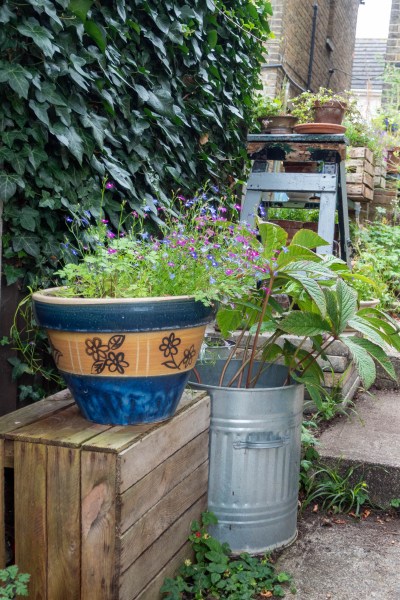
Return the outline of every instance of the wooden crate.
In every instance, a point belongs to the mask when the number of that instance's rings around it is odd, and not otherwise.
[[[355,201],[370,201],[373,197],[374,180],[375,172],[374,157],[372,151],[365,147],[354,148],[350,146],[346,160],[346,180],[347,194],[349,198]]]
[[[156,600],[160,597],[159,590],[165,576],[171,576],[189,552],[187,541],[191,520],[199,518],[206,505],[208,478],[208,441],[210,401],[206,393],[187,391],[184,396],[173,419],[162,423],[147,425],[112,427],[90,423],[81,416],[69,393],[64,392],[0,419],[0,454],[3,466],[14,468],[15,560],[22,571],[31,574],[29,598],[45,600]],[[1,556],[4,565],[5,549],[2,543]],[[4,519],[2,519],[2,537],[4,541]]]

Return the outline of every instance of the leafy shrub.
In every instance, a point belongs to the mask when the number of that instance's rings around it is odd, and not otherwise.
[[[31,0],[22,4],[4,0],[0,9],[0,197],[5,201],[4,222],[5,273],[9,284],[29,273],[30,280],[39,273],[45,286],[45,275],[50,276],[57,262],[60,242],[65,231],[65,216],[79,207],[96,213],[100,182],[106,173],[115,183],[119,200],[109,198],[106,207],[112,219],[122,199],[127,199],[129,209],[138,209],[155,195],[167,202],[172,188],[196,188],[202,180],[219,178],[224,181],[240,173],[244,165],[246,124],[251,120],[252,90],[257,87],[263,50],[260,40],[268,36],[268,17],[272,9],[268,1],[226,0],[163,0],[110,0],[99,3],[76,0]]]
[[[365,270],[370,278],[375,281],[377,291],[375,295],[378,296],[383,307],[391,307],[398,300],[400,289],[400,226],[393,226],[382,222],[382,223],[371,224],[359,230],[357,242],[356,271]]]
[[[290,582],[291,578],[286,572],[276,573],[272,565],[267,558],[252,557],[246,552],[237,557],[231,557],[228,544],[222,544],[207,533],[208,525],[216,524],[217,520],[213,513],[205,512],[202,516],[202,524],[196,521],[192,523],[192,532],[189,538],[196,558],[193,562],[189,559],[185,560],[176,577],[166,579],[161,589],[166,600],[191,600],[205,598],[239,600],[249,600],[257,598],[259,594],[273,598],[286,596],[282,584]]]

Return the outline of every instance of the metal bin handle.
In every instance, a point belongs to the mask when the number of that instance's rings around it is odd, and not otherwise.
[[[290,436],[283,436],[283,437],[271,440],[253,440],[252,441],[250,437],[243,441],[237,441],[233,442],[233,447],[236,449],[261,449],[278,448],[289,444]]]

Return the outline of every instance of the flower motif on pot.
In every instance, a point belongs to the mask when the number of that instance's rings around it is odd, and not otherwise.
[[[191,365],[196,354],[195,348],[193,344],[184,350],[182,359],[178,362],[176,362],[175,357],[179,352],[178,348],[180,345],[182,340],[172,332],[167,338],[167,336],[162,339],[162,343],[160,344],[159,349],[163,354],[165,358],[170,357],[170,360],[164,361],[162,364],[170,369],[180,370],[182,365],[186,370]]]
[[[107,344],[103,344],[101,338],[97,337],[85,340],[86,354],[92,357],[94,361],[91,370],[92,373],[98,374],[103,372],[105,368],[108,368],[109,372],[112,373],[118,372],[120,374],[124,374],[125,370],[130,364],[125,360],[125,354],[122,352],[115,353],[114,350],[119,349],[123,344],[125,340],[125,335],[115,335],[110,338]]]

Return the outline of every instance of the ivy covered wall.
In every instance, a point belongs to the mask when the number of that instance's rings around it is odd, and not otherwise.
[[[40,275],[43,284],[56,265],[67,214],[86,209],[95,214],[99,203],[101,180],[105,175],[115,182],[116,188],[107,206],[111,219],[118,211],[121,200],[126,199],[130,208],[138,210],[155,196],[167,201],[173,191],[195,189],[206,180],[223,182],[242,173],[245,156],[245,137],[250,119],[251,92],[257,87],[263,50],[261,41],[267,38],[270,3],[264,0],[98,0],[27,0],[23,3],[4,0],[0,7],[0,198],[4,203],[3,268],[8,283]]]

